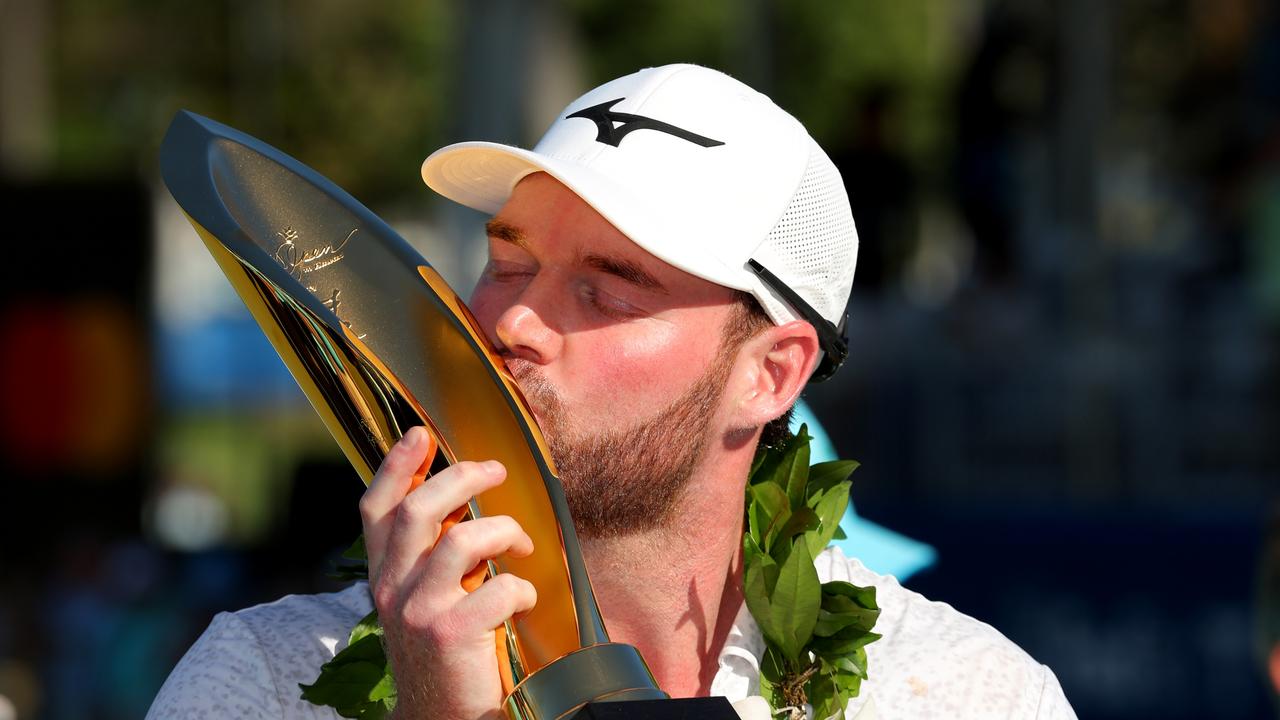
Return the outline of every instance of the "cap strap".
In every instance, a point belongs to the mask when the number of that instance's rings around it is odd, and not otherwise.
[[[770,271],[757,261],[749,258],[747,262],[748,268],[767,286],[783,298],[800,316],[814,327],[824,356],[809,381],[814,382],[822,382],[831,376],[843,363],[848,356],[847,335],[847,312],[842,318],[838,326],[828,320]]]

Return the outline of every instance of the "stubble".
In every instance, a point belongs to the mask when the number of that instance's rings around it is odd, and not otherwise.
[[[578,536],[589,539],[623,537],[669,525],[687,491],[692,474],[713,436],[712,417],[720,401],[733,359],[723,346],[717,358],[684,394],[647,420],[622,425],[621,429],[571,427],[561,395],[532,362],[509,359],[508,365],[530,403],[537,409],[547,443],[556,465]]]

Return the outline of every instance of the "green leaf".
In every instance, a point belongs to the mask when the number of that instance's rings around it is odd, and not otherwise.
[[[801,651],[811,640],[821,601],[821,588],[811,556],[804,543],[796,543],[785,564],[781,567],[777,583],[769,598],[769,611],[772,625],[777,629],[775,641],[787,661],[798,663]]]
[[[857,696],[860,691],[860,684],[863,678],[857,675],[848,675],[841,673],[835,677],[834,681],[838,690],[841,705],[846,707],[849,700]]]
[[[781,567],[772,557],[765,555],[759,561],[763,571],[766,585],[770,598],[777,585]]]
[[[807,426],[802,426],[797,434],[788,439],[778,448],[770,449],[755,467],[750,480],[751,485],[763,482],[773,482],[784,488],[789,499],[791,509],[803,504],[805,486],[808,476],[809,445],[810,437],[807,433]]]
[[[386,664],[385,654],[381,642],[380,634],[366,633],[338,653],[328,664],[339,665],[345,662],[372,662]]]
[[[818,514],[809,508],[802,506],[794,511],[780,531],[777,536],[778,540],[785,542],[797,535],[807,533],[806,537],[816,536],[821,522]],[[811,556],[816,554],[811,550]]]
[[[770,598],[771,590],[768,586],[764,566],[766,561],[772,563],[768,556],[761,555],[758,561],[747,565],[744,574],[744,600],[753,617],[757,622],[766,641],[778,644],[781,636],[780,629],[774,624]]]
[[[858,694],[862,677],[858,676],[856,666],[846,658],[840,658],[834,662],[819,658],[820,671],[811,678],[806,687],[806,692],[810,701],[814,708],[814,717],[825,718],[837,717],[842,718],[849,701]]]
[[[317,705],[333,707],[341,717],[377,720],[385,717],[395,704],[396,692],[394,682],[381,642],[381,629],[377,624],[375,612],[360,620],[352,631],[350,644],[322,666],[319,676],[311,685],[299,684],[302,699]]]
[[[369,571],[366,550],[363,535],[359,535],[351,546],[346,549],[339,557],[328,576],[332,579],[343,581],[367,579]]]
[[[819,488],[810,483],[806,500],[806,506],[816,511],[820,503],[827,499],[832,495],[837,493],[837,490],[843,488],[845,497],[848,497],[848,490],[851,486],[851,482],[847,481],[843,481],[832,486]]]
[[[856,660],[863,647],[879,638],[878,634],[871,632],[880,614],[876,601],[875,587],[860,587],[844,581],[832,581],[823,584],[820,616],[814,631],[815,637],[809,648],[821,657],[831,659],[843,672],[851,672],[865,676],[865,652],[861,656],[863,665],[851,667],[843,663],[849,655]]]
[[[824,609],[820,609],[817,622],[814,629],[814,636],[819,637],[829,637],[849,626],[855,624],[861,619],[858,615],[847,613],[832,613]]]
[[[796,543],[788,541],[779,541],[774,543],[770,553],[770,557],[776,564],[779,567],[783,566],[788,560]],[[804,544],[803,542],[798,544]]]
[[[815,556],[827,547],[839,528],[839,523],[848,505],[849,499],[848,491],[850,486],[848,482],[839,482],[820,494],[810,497],[814,504],[814,510],[819,520],[817,531],[805,536],[811,553]]]
[[[839,672],[849,674],[858,677],[863,677],[866,673],[866,659],[865,650],[854,652],[838,658],[834,661],[833,665]]]
[[[749,483],[754,482],[760,468],[770,455],[770,448],[763,446],[758,446],[757,450],[755,455],[748,475]]]
[[[744,566],[749,565],[759,556],[765,555],[764,551],[762,550],[757,541],[749,531],[743,535],[743,554]]]
[[[869,631],[874,625],[878,618],[880,610],[876,609],[863,608],[847,598],[824,595],[822,599],[822,610],[830,614],[848,619],[843,625],[853,625],[863,632]]]
[[[861,679],[857,676],[838,672],[831,677],[831,682],[834,687],[834,693],[832,701],[832,706],[838,706],[842,711],[846,709],[850,699],[858,695]]]
[[[833,537],[834,540],[844,540],[848,538],[848,536],[844,530],[842,526],[838,525]]]
[[[790,502],[790,507],[794,510],[804,505],[806,497],[806,489],[809,477],[809,439],[806,426],[802,426],[799,433],[793,438],[779,465],[780,479],[785,479],[786,494]]]
[[[751,506],[749,513],[753,526],[751,531],[761,548],[767,552],[771,551],[773,544],[781,529],[789,519],[791,512],[787,497],[781,486],[771,481],[767,481],[748,487]]]
[[[376,635],[380,638],[384,633],[379,623],[377,610],[375,609],[359,621],[350,633],[349,638],[348,647],[352,646],[365,637],[371,635]]]
[[[839,483],[847,481],[854,470],[860,466],[858,462],[851,460],[837,460],[814,464],[809,471],[809,484],[811,491],[824,491]]]
[[[372,701],[394,700],[396,696],[396,688],[393,675],[388,672],[382,678],[369,692],[369,699]]]
[[[825,709],[815,701],[814,706],[819,710],[818,715],[830,715],[838,709],[844,710],[849,700],[858,695],[861,680],[865,678],[865,672],[858,669],[858,665],[847,658],[841,658],[837,663],[821,661],[823,689],[830,693],[830,703]],[[858,651],[850,655],[862,654],[863,664],[865,668],[865,653]]]
[[[810,645],[810,649],[817,654],[830,657],[851,653],[880,638],[879,634],[869,632],[857,627],[849,626],[830,637],[814,637]]]
[[[874,586],[861,587],[845,581],[829,581],[822,584],[822,594],[827,597],[847,597],[859,607],[869,609],[878,609],[876,602],[876,590]]]
[[[339,556],[344,559],[355,561],[367,564],[367,551],[365,541],[362,534]]]
[[[752,488],[748,487],[747,491],[746,516],[746,530],[744,537],[752,540],[757,547],[763,548],[765,541],[764,533],[767,526],[772,519],[762,507],[759,502],[754,501]]]
[[[834,681],[830,674],[820,671],[811,678],[806,687],[806,695],[814,710],[814,718],[829,718],[835,713],[832,709],[836,688]]]
[[[784,674],[783,665],[773,648],[767,647],[761,659],[760,684],[761,694],[773,709],[784,705],[781,689]]]
[[[322,669],[320,678],[312,685],[299,685],[303,690],[302,698],[313,703],[332,706],[336,708],[350,707],[369,702],[374,691],[384,679],[385,669],[383,665],[365,661],[351,661],[336,665],[326,664]]]
[[[866,680],[868,676],[868,665],[865,647],[861,647],[854,651],[852,655],[852,662],[858,670],[855,676]],[[880,635],[876,635],[874,639],[879,639]]]
[[[804,435],[803,443],[807,444],[811,439],[807,432],[807,425],[802,425],[798,434],[789,434],[774,446],[758,445],[749,475],[749,482],[753,483],[762,480],[770,479],[779,461],[796,441],[800,434]]]

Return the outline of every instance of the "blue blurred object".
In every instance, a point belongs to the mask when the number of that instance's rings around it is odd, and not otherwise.
[[[233,313],[186,324],[157,324],[154,329],[154,341],[157,352],[159,389],[164,403],[173,407],[241,405],[259,407],[277,407],[287,402],[305,408],[305,396],[298,390],[296,382],[252,316],[242,308]]]
[[[930,545],[917,541],[858,516],[851,500],[840,524],[846,536],[844,540],[834,540],[831,544],[840,548],[846,556],[858,558],[866,567],[879,574],[896,576],[900,582],[934,564],[937,557],[936,550]],[[791,425],[793,433],[805,424],[812,438],[810,442],[810,463],[816,463],[839,459],[833,444],[820,423],[802,399],[797,403]]]

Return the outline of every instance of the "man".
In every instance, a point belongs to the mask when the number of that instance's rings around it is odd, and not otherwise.
[[[422,166],[426,184],[450,198],[495,215],[488,224],[489,261],[471,299],[471,308],[530,400],[559,469],[599,603],[613,639],[639,647],[660,685],[674,697],[719,694],[736,701],[757,693],[762,636],[743,605],[741,549],[744,485],[758,441],[772,441],[807,381],[834,371],[845,355],[841,322],[853,275],[857,236],[838,172],[798,122],[760,94],[717,71],[679,64],[642,71],[600,86],[568,106],[533,151],[468,142],[435,152]],[[461,462],[411,490],[411,477],[426,455],[425,431],[414,429],[391,450],[361,502],[372,581],[335,595],[297,598],[218,617],[171,675],[150,716],[181,717],[199,712],[270,717],[321,717],[297,698],[296,683],[308,682],[370,605],[378,607],[398,687],[397,717],[497,718],[502,700],[491,631],[503,621],[536,605],[536,590],[526,580],[503,573],[469,594],[460,587],[463,574],[488,558],[532,553],[532,541],[512,518],[484,517],[440,531],[445,518],[469,498],[504,481],[504,469],[494,462]],[[877,586],[882,638],[868,648],[871,678],[849,708],[851,715],[872,703],[886,717],[1073,717],[1053,674],[991,629],[828,550],[817,561],[820,577]]]

